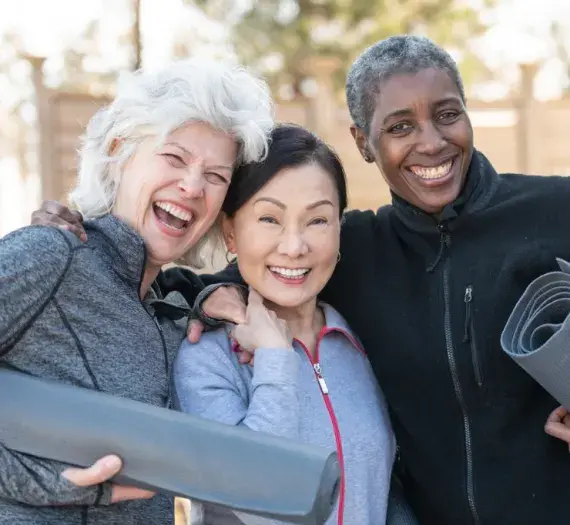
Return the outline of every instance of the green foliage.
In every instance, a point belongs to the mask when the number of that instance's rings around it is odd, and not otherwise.
[[[280,86],[286,85],[291,86],[297,95],[300,91],[305,74],[302,67],[302,60],[309,56],[323,56],[332,55],[340,59],[341,65],[337,79],[338,87],[342,85],[346,70],[357,55],[367,46],[391,35],[405,33],[419,33],[430,37],[447,48],[459,52],[472,72],[476,64],[468,48],[468,39],[480,33],[483,29],[475,10],[455,0],[257,0],[245,4],[229,0],[194,0],[193,4],[203,9],[206,14],[230,27],[230,37],[239,59],[264,74],[269,80],[277,94]]]

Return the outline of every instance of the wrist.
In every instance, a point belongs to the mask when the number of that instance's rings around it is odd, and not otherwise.
[[[273,349],[280,349],[293,350],[292,342],[285,339],[276,338],[271,340],[268,339],[258,346],[258,348]]]

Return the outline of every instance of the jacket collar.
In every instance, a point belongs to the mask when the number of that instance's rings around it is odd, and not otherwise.
[[[100,218],[86,221],[84,226],[88,237],[88,245],[95,248],[113,271],[130,284],[139,288],[146,263],[147,252],[143,239],[136,231],[112,214],[108,214]]]
[[[136,231],[112,214],[108,214],[100,218],[86,221],[84,225],[88,236],[88,246],[95,249],[111,270],[117,274],[120,278],[134,288],[138,296],[147,258],[147,250],[143,239]],[[172,291],[165,298],[158,282],[154,280],[144,301],[152,307],[157,315],[177,319],[187,317],[190,313],[190,307],[180,293]]]
[[[497,189],[499,177],[489,160],[478,150],[474,150],[468,170],[465,184],[462,191],[456,200],[446,206],[437,218],[414,206],[392,192],[392,203],[395,214],[399,220],[412,230],[420,232],[437,232],[438,223],[447,223],[449,230],[455,229],[464,217],[468,216],[482,209],[486,206]]]
[[[364,353],[365,353],[361,343],[344,318],[331,306],[323,302],[319,302],[319,306],[323,311],[325,319],[325,326],[321,332],[321,337],[325,337],[331,333],[335,333],[343,335],[350,343],[354,348]]]

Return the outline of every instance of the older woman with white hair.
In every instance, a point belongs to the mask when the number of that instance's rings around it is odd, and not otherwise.
[[[236,165],[262,159],[267,149],[267,135],[273,124],[271,102],[266,85],[242,69],[190,60],[173,63],[155,72],[140,71],[120,83],[115,100],[90,121],[80,155],[79,183],[71,196],[84,215],[88,242],[82,243],[71,232],[48,226],[28,226],[0,239],[0,364],[26,373],[159,406],[169,406],[169,373],[174,356],[184,335],[185,325],[173,320],[171,297],[164,297],[156,281],[163,265],[182,259],[197,265],[201,247],[214,233],[214,225]],[[122,467],[117,456],[104,457],[87,470],[19,453],[0,445],[0,524],[163,524],[173,521],[173,499],[131,487],[120,487],[107,481]]]

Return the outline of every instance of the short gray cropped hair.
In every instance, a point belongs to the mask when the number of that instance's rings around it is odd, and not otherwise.
[[[148,137],[157,137],[157,147],[172,132],[191,122],[204,122],[234,138],[238,146],[238,164],[262,160],[267,153],[269,134],[274,125],[273,104],[267,84],[242,67],[228,65],[220,62],[187,59],[173,62],[154,71],[141,70],[124,75],[118,80],[115,99],[96,113],[87,126],[79,153],[78,183],[69,197],[87,219],[99,217],[112,211],[122,168],[135,152],[141,141]],[[200,250],[210,237],[216,233],[216,226],[184,259],[193,266],[201,266]],[[116,144],[116,149],[111,156],[111,150]]]
[[[354,62],[348,72],[346,86],[347,105],[354,124],[368,135],[376,104],[376,98],[381,88],[381,84],[395,74],[406,73],[413,74],[425,69],[435,68],[445,71],[456,84],[462,98],[465,103],[465,93],[463,83],[456,64],[451,55],[442,48],[426,37],[411,35],[397,35],[380,41],[366,49]]]

